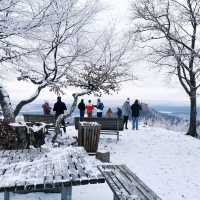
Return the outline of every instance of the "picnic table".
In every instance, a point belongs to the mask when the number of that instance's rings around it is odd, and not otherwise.
[[[9,192],[24,192],[28,193],[33,192],[50,192],[54,190],[61,192],[61,200],[71,200],[72,186],[79,185],[101,183],[105,182],[105,178],[101,175],[97,168],[97,162],[94,158],[89,156],[83,148],[84,147],[65,147],[67,148],[42,149],[34,149],[14,150],[10,150],[0,151],[0,192],[4,192],[4,200],[9,200]]]

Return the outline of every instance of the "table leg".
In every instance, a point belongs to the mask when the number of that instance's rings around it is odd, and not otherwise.
[[[5,191],[4,194],[4,200],[10,200],[10,196],[9,192]]]
[[[62,186],[61,196],[61,200],[71,200],[72,198],[72,186]]]

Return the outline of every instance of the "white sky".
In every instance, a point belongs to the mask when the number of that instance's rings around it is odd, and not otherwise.
[[[139,80],[126,83],[123,84],[121,90],[117,95],[116,93],[110,96],[103,96],[102,99],[109,101],[119,100],[124,101],[129,96],[132,100],[132,101],[136,98],[140,99],[141,101],[153,104],[175,104],[179,103],[184,104],[188,102],[188,98],[183,90],[180,86],[178,82],[174,80],[167,80],[165,76],[155,70],[149,70],[142,61],[139,63],[134,63],[133,66],[134,71]],[[128,5],[129,0],[101,0],[107,9],[104,13],[102,17],[102,21],[108,22],[108,18],[110,22],[116,18],[117,18],[116,24],[121,27],[128,25],[128,18],[129,14]],[[34,88],[26,83],[20,83],[15,80],[4,83],[8,90],[11,95],[11,99],[17,101],[22,98],[30,96],[34,92]],[[42,93],[39,98],[39,100],[45,99],[48,100],[52,100],[56,99],[56,95],[45,90]],[[65,101],[68,101],[68,99],[71,99],[71,88],[69,92],[69,89],[64,96]]]

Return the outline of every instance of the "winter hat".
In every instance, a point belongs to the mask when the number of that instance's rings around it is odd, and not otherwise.
[[[129,103],[130,101],[130,97],[129,99],[128,97],[126,101]]]

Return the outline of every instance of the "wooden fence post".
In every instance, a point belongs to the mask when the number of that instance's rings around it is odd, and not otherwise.
[[[61,200],[71,200],[72,198],[72,186],[64,186],[63,184],[61,194]]]
[[[5,191],[4,194],[4,200],[10,200],[10,196],[9,192]]]
[[[119,200],[115,194],[113,194],[113,200]]]

